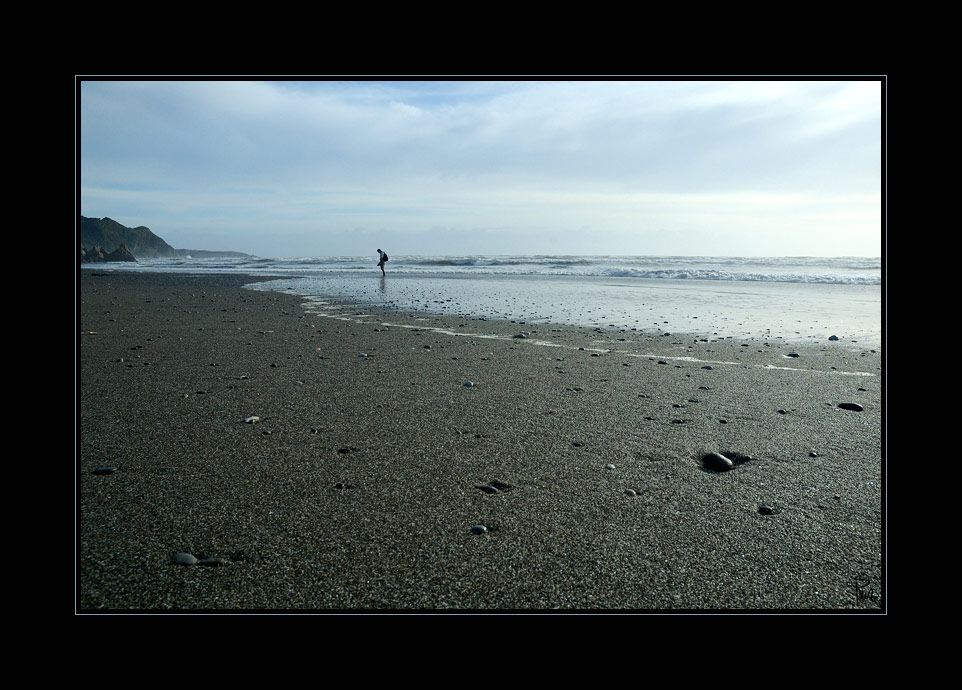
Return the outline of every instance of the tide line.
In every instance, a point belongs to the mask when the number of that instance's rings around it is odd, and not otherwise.
[[[381,321],[378,325],[389,327],[428,331],[450,336],[517,342],[538,346],[608,354],[614,354],[638,358],[648,358],[708,365],[741,366],[748,368],[806,373],[831,374],[849,376],[874,377],[874,373],[868,372],[831,370],[822,370],[794,367],[777,366],[769,364],[748,364],[723,360],[710,360],[678,355],[662,355],[654,353],[643,353],[601,348],[587,348],[570,346],[546,340],[470,332],[460,332],[441,327],[413,324],[396,323]],[[358,323],[368,323],[367,318],[376,316],[372,314],[354,314],[350,315],[334,314],[307,309],[308,305],[315,307],[322,307],[328,305],[326,301],[310,297],[305,304],[306,309],[311,315]]]

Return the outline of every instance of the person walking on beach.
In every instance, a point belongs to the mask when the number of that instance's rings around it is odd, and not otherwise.
[[[376,250],[379,254],[380,259],[378,265],[378,266],[382,271],[382,276],[385,276],[384,265],[389,259],[388,255],[379,248]]]

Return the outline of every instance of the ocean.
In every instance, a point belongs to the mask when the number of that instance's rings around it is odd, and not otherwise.
[[[527,324],[550,323],[666,335],[683,334],[713,338],[769,338],[789,342],[822,342],[835,335],[842,344],[879,348],[883,338],[883,276],[881,258],[851,257],[534,256],[391,256],[383,278],[374,257],[218,258],[143,259],[136,264],[85,264],[82,269],[249,274],[269,279],[250,287],[302,295],[317,309],[334,302],[379,310],[501,319]]]

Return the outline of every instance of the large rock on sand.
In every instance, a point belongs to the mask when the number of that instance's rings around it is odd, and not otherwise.
[[[119,247],[105,257],[105,261],[111,262],[120,261],[128,261],[135,262],[137,261],[133,254],[128,249],[125,244],[121,243]]]
[[[96,246],[89,250],[81,248],[80,258],[82,263],[93,262],[117,262],[121,261],[134,262],[138,260],[122,242],[119,247],[108,254],[101,246]]]

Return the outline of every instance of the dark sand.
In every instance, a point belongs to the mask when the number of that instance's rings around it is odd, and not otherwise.
[[[77,500],[77,610],[497,610],[858,610],[883,611],[882,355],[843,341],[794,346],[779,341],[700,341],[692,337],[396,314],[359,316],[344,307],[339,319],[310,314],[295,296],[239,288],[251,278],[82,271],[79,296]],[[743,461],[726,473],[705,469],[701,457],[712,450]],[[171,564],[176,551],[216,559],[217,566]],[[476,335],[501,334],[501,339],[450,335],[429,329]],[[848,401],[863,405],[862,412],[838,408]]]

